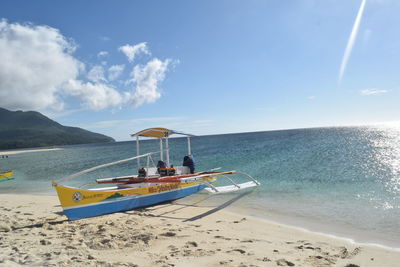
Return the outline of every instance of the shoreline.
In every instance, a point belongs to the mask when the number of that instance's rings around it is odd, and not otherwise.
[[[368,244],[355,243],[351,240],[312,231],[222,209],[200,219],[193,219],[213,208],[176,203],[159,205],[147,208],[74,221],[67,221],[65,216],[61,215],[62,209],[55,195],[0,194],[1,208],[0,219],[0,239],[3,248],[0,252],[0,265],[24,264],[40,265],[45,262],[59,266],[67,266],[84,263],[89,265],[104,266],[111,263],[121,266],[176,266],[232,266],[245,265],[268,266],[345,266],[351,264],[358,266],[395,266],[400,260],[400,250]]]
[[[25,153],[40,152],[54,151],[58,150],[62,150],[62,148],[40,148],[28,149],[22,148],[22,149],[4,150],[0,150],[0,156],[5,156],[19,154]]]
[[[400,251],[400,240],[390,239],[385,234],[378,232],[378,233],[365,230],[366,229],[361,230],[352,225],[348,225],[331,223],[327,224],[323,221],[308,217],[305,216],[301,217],[286,213],[280,212],[274,209],[265,210],[253,209],[247,205],[243,206],[239,203],[238,204],[227,207],[223,210],[236,214],[244,216],[248,216],[289,227],[292,227],[302,231],[324,235],[329,237],[341,239],[361,245],[374,245],[385,248]],[[227,200],[222,198],[215,200],[207,198],[203,202],[201,193],[200,193],[175,201],[181,203],[190,204],[190,202],[202,203],[203,205],[210,206],[217,206]]]
[[[330,224],[326,225],[308,218],[304,219],[305,218],[299,219],[298,217],[278,214],[272,215],[260,215],[248,214],[236,208],[232,208],[228,210],[234,213],[257,218],[289,227],[295,228],[299,230],[323,235],[330,237],[349,241],[355,244],[376,246],[393,250],[400,252],[400,241],[396,242],[388,239],[378,233],[372,233],[365,230],[363,231],[353,227],[334,224]],[[291,223],[291,221],[296,218],[296,224]]]
[[[353,237],[348,237],[333,233],[330,233],[312,230],[308,228],[300,226],[293,225],[270,218],[263,218],[262,216],[261,220],[266,220],[266,221],[282,225],[286,227],[288,227],[296,229],[300,231],[321,235],[326,237],[340,240],[351,243],[355,245],[362,246],[369,246],[400,252],[400,247],[391,246],[379,243],[358,241],[352,238]],[[253,217],[258,218],[260,217],[254,216],[250,216]]]

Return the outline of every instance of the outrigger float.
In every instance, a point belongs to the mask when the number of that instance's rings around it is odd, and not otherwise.
[[[258,181],[249,175],[234,171],[226,171],[222,172],[212,171],[199,172],[193,173],[191,166],[171,166],[170,163],[168,138],[175,133],[187,137],[188,155],[186,159],[191,157],[191,146],[190,139],[193,135],[187,134],[164,128],[150,128],[131,135],[136,138],[136,148],[137,156],[101,165],[84,170],[53,182],[53,186],[57,192],[60,202],[65,214],[69,220],[74,220],[133,209],[152,205],[185,197],[204,189],[210,193],[223,193],[235,191],[261,185]],[[77,188],[59,184],[92,171],[133,160],[137,161],[138,174],[127,176],[97,179],[95,183],[87,184]],[[160,143],[160,151],[148,153],[140,155],[139,137],[158,138]],[[226,175],[240,175],[250,180],[244,183],[236,183]],[[224,186],[216,186],[212,183],[223,177],[231,184]],[[84,189],[88,186],[98,184],[114,184],[108,187]],[[154,166],[153,156],[159,155],[158,166]],[[142,158],[146,158],[146,165],[142,167],[141,162]]]
[[[13,170],[9,170],[1,171],[0,169],[0,182],[3,181],[11,180],[14,179],[13,174],[14,171]]]

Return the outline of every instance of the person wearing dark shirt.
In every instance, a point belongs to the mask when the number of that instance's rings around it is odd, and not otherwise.
[[[166,165],[164,161],[159,160],[157,164],[157,172],[160,173],[160,169],[166,168]]]
[[[185,156],[183,160],[183,166],[187,166],[190,170],[191,175],[192,174],[194,173],[195,165],[193,159],[189,156]]]

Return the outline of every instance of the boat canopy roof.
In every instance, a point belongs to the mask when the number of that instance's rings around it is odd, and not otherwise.
[[[174,134],[178,134],[190,137],[193,136],[193,135],[165,128],[160,128],[150,128],[143,130],[140,131],[131,135],[132,137],[143,136],[141,137],[146,137],[161,138],[168,137]]]

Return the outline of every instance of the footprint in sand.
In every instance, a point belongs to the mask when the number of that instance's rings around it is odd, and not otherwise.
[[[242,243],[252,243],[256,240],[250,239],[245,239],[240,241]]]
[[[176,233],[172,232],[166,232],[159,235],[162,235],[160,236],[171,237],[176,236]]]
[[[189,241],[188,243],[187,241],[185,247],[189,247],[187,248],[192,247],[198,247],[198,244],[194,241]]]
[[[286,260],[287,259],[278,259],[276,262],[278,266],[294,266],[295,264],[291,262]]]
[[[240,254],[244,254],[247,252],[245,250],[241,249],[233,249],[226,252],[228,253],[235,252],[239,252]]]
[[[248,220],[245,218],[243,218],[240,220],[233,221],[233,223],[238,223]]]
[[[227,240],[231,240],[231,238],[224,237],[219,235],[217,235],[213,237],[215,238]]]
[[[345,259],[349,259],[355,256],[359,253],[361,252],[361,248],[357,247],[350,253],[347,249],[346,247],[341,247],[341,249],[338,255],[340,258]]]
[[[330,257],[325,257],[318,255],[316,256],[308,256],[310,257],[306,260],[309,262],[313,264],[313,265],[322,266],[329,266],[336,263],[336,260],[334,258]]]

